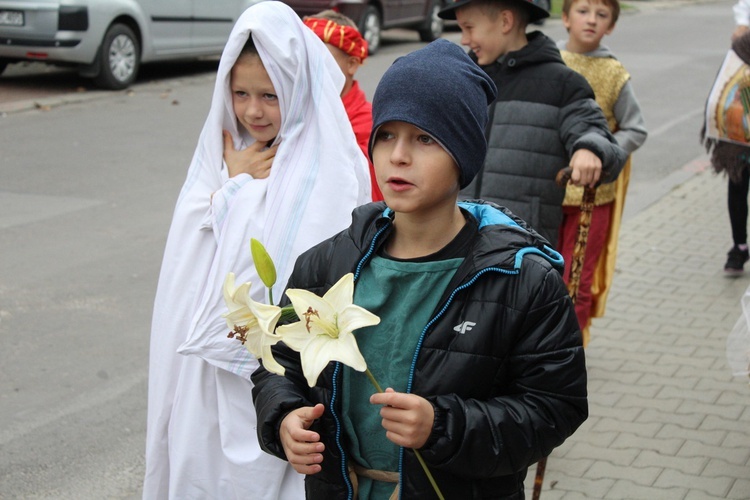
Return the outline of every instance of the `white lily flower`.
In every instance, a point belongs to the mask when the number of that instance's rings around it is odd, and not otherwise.
[[[332,361],[339,361],[356,370],[362,372],[367,369],[367,364],[358,347],[353,331],[363,327],[375,325],[380,322],[379,317],[359,306],[353,304],[353,296],[354,288],[353,275],[349,273],[342,277],[322,298],[308,291],[299,289],[290,289],[286,292],[300,321],[278,327],[277,331],[286,345],[300,353],[303,372],[310,388],[314,386],[321,372]]]
[[[250,298],[249,293],[251,285],[248,281],[235,289],[235,274],[230,272],[226,277],[223,289],[225,302],[229,311],[223,315],[231,331],[229,337],[237,337],[252,355],[261,360],[268,371],[280,375],[284,375],[286,369],[273,358],[271,348],[282,338],[273,332],[281,315],[281,307],[256,302]]]

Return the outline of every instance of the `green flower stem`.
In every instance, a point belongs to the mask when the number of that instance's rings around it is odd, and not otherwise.
[[[426,463],[417,449],[412,448],[412,450],[415,454],[419,462],[427,476],[433,488],[437,495],[440,500],[444,500],[444,497],[441,492],[437,484]],[[384,392],[381,387],[368,368],[365,371],[365,373],[379,394]]]
[[[418,450],[412,449],[420,463],[427,476],[437,495],[440,500],[444,500],[444,497],[441,492],[438,486],[427,465]]]
[[[375,388],[378,393],[382,393],[384,392],[377,381],[374,377],[369,369],[370,368],[366,368],[365,373]]]
[[[289,322],[298,321],[299,319],[294,310],[293,306],[289,305],[281,308],[281,316],[280,320],[285,322]]]

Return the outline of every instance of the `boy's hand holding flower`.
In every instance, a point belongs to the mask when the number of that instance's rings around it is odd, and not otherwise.
[[[432,431],[434,420],[434,408],[430,402],[418,395],[396,392],[391,388],[387,388],[385,392],[373,394],[370,398],[370,403],[384,406],[380,411],[383,427],[386,431],[386,437],[392,442],[400,446],[416,449],[421,448],[427,441]]]

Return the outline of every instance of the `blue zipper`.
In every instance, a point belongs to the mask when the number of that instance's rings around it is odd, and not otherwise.
[[[364,256],[360,260],[356,268],[354,275],[355,283],[359,276],[364,265],[370,257],[374,252],[376,243],[381,234],[387,229],[389,228],[391,223],[389,222],[374,235],[368,250]]]
[[[346,454],[341,442],[341,429],[340,420],[334,409],[336,399],[338,394],[337,387],[338,375],[341,368],[341,363],[337,361],[333,374],[332,395],[329,408],[334,419],[336,428],[335,441],[341,455],[341,464],[340,462],[341,471],[347,490],[347,500],[353,500],[353,494],[354,496],[353,486],[350,481],[346,465]]]
[[[516,275],[520,273],[519,269],[510,270],[494,267],[489,267],[483,269],[476,273],[472,279],[459,287],[455,288],[442,308],[427,324],[422,331],[412,360],[407,386],[406,393],[410,394],[412,389],[414,373],[417,359],[421,349],[427,331],[438,319],[444,315],[457,293],[471,286],[484,274],[488,272],[496,272],[508,275]],[[403,464],[404,448],[400,446],[399,455],[399,483],[403,485]],[[402,491],[399,489],[399,498],[400,500]]]
[[[340,420],[335,410],[335,401],[338,394],[337,388],[341,363],[336,361],[333,375],[332,388],[332,395],[329,409],[335,421],[336,429],[335,442],[341,454],[341,464],[340,462],[341,471],[347,490],[347,500],[353,500],[354,491],[349,476],[346,465],[346,453],[341,442],[341,425]],[[376,243],[381,234],[390,226],[389,222],[374,235],[367,252],[360,260],[354,274],[354,282],[356,282],[365,263],[374,252]]]

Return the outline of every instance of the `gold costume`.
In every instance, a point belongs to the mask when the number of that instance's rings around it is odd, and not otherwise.
[[[591,291],[592,297],[591,313],[588,324],[582,327],[584,347],[589,343],[591,318],[604,316],[607,296],[613,280],[617,250],[619,232],[631,167],[631,158],[628,159],[619,176],[614,182],[603,184],[597,188],[595,206],[613,202],[608,232],[605,244],[600,255],[594,275]],[[594,91],[597,103],[601,107],[610,129],[613,133],[618,129],[614,114],[614,107],[625,84],[631,77],[619,61],[608,57],[593,57],[567,51],[561,49],[562,58],[568,66],[585,77]],[[568,185],[563,206],[580,206],[584,188]]]

